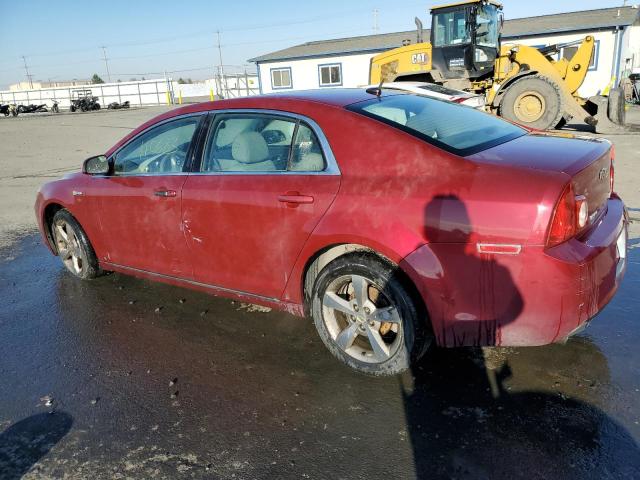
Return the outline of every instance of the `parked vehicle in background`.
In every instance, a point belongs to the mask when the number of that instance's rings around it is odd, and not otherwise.
[[[522,44],[504,42],[501,33],[503,24],[502,5],[494,0],[462,0],[431,8],[430,40],[426,43],[421,21],[416,18],[416,40],[371,57],[369,71],[369,84],[402,80],[424,81],[484,94],[489,111],[510,121],[537,130],[560,128],[573,118],[594,127],[600,133],[620,130],[625,124],[624,93],[621,88],[610,88],[607,96],[581,97],[578,92],[589,70],[590,60],[597,51],[597,43],[593,36],[587,36],[582,39],[538,48]],[[571,47],[577,48],[571,58],[564,58]]]
[[[59,113],[59,108],[58,101],[54,99],[55,100],[52,100],[51,112],[54,113]]]
[[[48,111],[47,106],[46,104],[42,104],[38,105],[35,104],[23,105],[22,104],[17,106],[17,112],[21,114],[24,113],[29,113],[46,112]]]
[[[14,104],[0,104],[0,114],[2,114],[5,116],[10,116],[8,115],[16,116],[18,115],[18,111],[16,105]]]
[[[129,101],[126,101],[121,103],[115,102],[110,103],[107,107],[109,109],[127,109],[131,106]]]
[[[483,111],[485,107],[485,100],[484,96],[450,88],[438,84],[422,82],[404,81],[383,83],[382,88],[386,90],[391,90],[409,92],[420,95],[424,95],[475,108]],[[381,85],[371,85],[366,88],[377,88]]]
[[[74,112],[78,110],[83,112],[95,110],[99,110],[101,107],[98,101],[98,97],[93,96],[91,90],[77,90],[72,92],[72,96],[71,100],[70,111]]]
[[[335,89],[251,97],[197,104],[166,112],[136,129],[103,154],[85,160],[82,171],[43,185],[37,195],[36,214],[44,242],[74,276],[90,280],[104,271],[114,271],[192,288],[312,317],[321,339],[335,357],[356,370],[375,375],[391,375],[409,368],[434,343],[443,347],[540,345],[562,341],[587,324],[615,295],[626,268],[627,219],[624,204],[614,192],[614,150],[606,140],[535,133],[482,112],[425,96],[385,91],[375,96],[362,89]]]

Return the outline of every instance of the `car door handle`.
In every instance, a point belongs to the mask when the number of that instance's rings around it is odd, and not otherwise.
[[[158,189],[160,190],[154,190],[154,194],[155,196],[164,197],[176,197],[177,194],[175,190]]]
[[[298,192],[288,192],[285,194],[278,196],[278,202],[286,203],[290,206],[296,206],[299,204],[310,204],[314,202],[314,196],[302,195]]]

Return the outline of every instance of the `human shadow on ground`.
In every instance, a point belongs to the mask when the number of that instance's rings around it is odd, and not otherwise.
[[[41,413],[30,416],[11,425],[0,434],[0,477],[4,480],[16,480],[21,478],[63,438],[69,431],[73,423],[73,416],[61,411],[56,411],[49,413]]]
[[[414,457],[416,476],[420,479],[456,478],[461,479],[603,479],[640,478],[640,448],[628,431],[599,408],[562,393],[560,389],[542,388],[538,391],[511,391],[512,361],[515,357],[520,365],[518,371],[525,385],[540,385],[553,376],[550,372],[571,364],[575,377],[589,378],[593,385],[610,383],[606,356],[587,338],[577,337],[564,346],[533,347],[529,349],[431,348],[422,360],[412,367],[412,385],[402,387],[407,424]],[[448,286],[437,293],[456,307],[449,312],[481,312],[460,319],[455,327],[444,325],[434,332],[443,344],[490,345],[500,337],[499,329],[516,320],[525,304],[508,271],[490,258],[483,258],[468,247],[472,227],[465,205],[454,196],[435,197],[425,208],[425,237],[434,242],[443,237],[452,242],[443,275]],[[586,394],[598,403],[597,389]],[[475,286],[471,289],[459,288],[471,282]],[[463,291],[478,291],[463,297]],[[470,343],[468,335],[477,335]]]

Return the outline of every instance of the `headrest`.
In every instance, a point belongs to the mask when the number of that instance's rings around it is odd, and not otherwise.
[[[300,160],[297,162],[293,162],[290,170],[295,171],[301,171],[318,172],[323,171],[325,167],[324,163],[324,159],[322,155],[318,153],[308,153],[301,156]]]
[[[239,162],[249,164],[263,161],[269,157],[269,153],[268,146],[262,135],[256,132],[246,132],[238,135],[234,140],[232,146],[232,155],[233,159]]]
[[[422,112],[422,113],[416,115],[409,118],[406,123],[405,127],[411,128],[420,132],[427,135],[436,138],[438,130],[437,127],[437,121],[432,114]]]

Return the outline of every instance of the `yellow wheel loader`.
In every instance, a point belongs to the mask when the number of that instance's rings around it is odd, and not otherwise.
[[[511,121],[536,129],[561,128],[571,117],[595,127],[599,132],[617,130],[625,123],[624,94],[621,88],[611,88],[607,97],[598,95],[587,99],[580,97],[577,91],[585,79],[594,50],[594,39],[590,35],[579,41],[539,48],[518,44],[502,44],[500,36],[503,20],[502,5],[493,0],[468,0],[436,7],[431,10],[432,22],[430,42],[423,42],[422,23],[416,17],[417,41],[412,44],[405,40],[403,46],[382,53],[372,58],[370,68],[370,84],[397,81],[425,81],[485,95],[488,110]],[[571,59],[553,57],[563,48],[577,45],[577,50]]]

